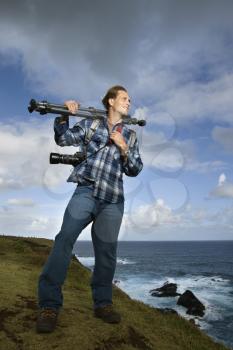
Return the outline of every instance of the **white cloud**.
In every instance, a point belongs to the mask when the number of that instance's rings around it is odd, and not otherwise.
[[[57,165],[49,165],[49,156],[50,152],[60,152],[60,147],[55,144],[53,137],[54,133],[52,123],[51,121],[46,121],[40,122],[33,120],[27,122],[17,122],[16,126],[13,121],[7,124],[0,123],[0,157],[1,161],[0,176],[0,186],[1,190],[20,189],[33,186],[45,187],[49,189],[52,189],[62,183],[69,175],[71,166]],[[62,152],[70,154],[75,152],[76,147],[64,147]]]
[[[201,2],[176,0],[171,2],[161,1],[149,1],[145,4],[138,0],[111,2],[104,0],[96,2],[71,1],[67,3],[41,0],[40,2],[23,0],[19,2],[10,0],[1,3],[0,20],[0,52],[1,64],[7,65],[14,64],[22,69],[28,89],[44,96],[54,96],[54,102],[68,98],[77,98],[82,104],[98,106],[101,97],[109,86],[118,83],[123,84],[129,89],[136,115],[145,117],[148,122],[148,128],[140,129],[139,133],[144,164],[171,175],[176,172],[185,170],[203,173],[226,170],[227,166],[225,162],[217,158],[203,161],[199,161],[197,141],[185,140],[181,141],[175,140],[178,124],[207,120],[232,123],[232,112],[233,108],[232,91],[233,86],[232,59],[233,24],[232,20],[233,2],[227,0],[223,3],[215,0],[206,0]],[[49,165],[48,156],[50,152],[61,151],[54,143],[52,133],[52,123],[49,119],[38,121],[32,119],[26,123],[8,124],[0,123],[0,190],[24,189],[32,186],[43,187],[53,194],[69,175],[71,166]],[[189,216],[176,216],[165,202],[154,202],[152,207],[141,207],[138,219],[143,217],[143,213],[153,213],[153,222],[168,222],[173,220],[191,225],[195,220],[204,223],[205,213],[201,209]],[[212,134],[213,139],[222,145],[227,152],[232,152],[232,128],[215,127]],[[28,218],[15,215],[22,228],[38,225],[49,231],[50,220],[45,216],[37,214]],[[220,181],[222,186],[216,186],[212,193],[213,197],[232,198],[232,184],[227,181]],[[5,205],[2,209],[2,215],[13,210]],[[63,149],[63,153],[74,153],[74,148]],[[11,207],[20,208],[18,205],[11,203]]]
[[[216,210],[211,210],[205,207],[194,207],[189,203],[180,211],[172,210],[161,198],[150,204],[140,205],[131,212],[130,211],[125,214],[123,222],[123,239],[159,239],[164,240],[168,239],[172,240],[187,239],[203,239],[204,236],[207,239],[214,239],[218,237],[219,232],[221,232],[223,237],[227,237],[227,239],[232,239],[233,217],[233,207],[227,207]]]
[[[233,152],[233,128],[229,127],[223,127],[217,126],[213,128],[212,132],[212,136],[213,140],[219,143],[224,149],[232,154]]]
[[[17,122],[17,127],[13,121],[7,124],[0,123],[0,157],[1,161],[0,176],[0,188],[3,190],[20,190],[34,186],[42,188],[52,196],[59,190],[60,185],[64,183],[70,174],[72,167],[60,164],[54,165],[49,164],[49,156],[50,152],[55,152],[67,154],[72,154],[78,149],[75,147],[60,147],[55,144],[53,136],[53,121],[49,120],[44,120],[40,122],[34,119],[27,122]],[[170,174],[178,171],[191,170],[202,172],[220,169],[224,168],[224,163],[220,161],[201,163],[196,159],[196,148],[194,144],[191,140],[177,141],[179,140],[170,141],[164,131],[157,132],[153,130],[147,131],[142,130],[138,135],[140,143],[140,148],[144,166],[151,166],[156,171],[161,171]],[[69,123],[72,125],[73,121]]]
[[[11,198],[7,200],[7,204],[11,205],[27,207],[35,206],[36,205],[35,201],[29,198]]]
[[[160,226],[178,224],[180,221],[180,216],[173,213],[171,209],[165,204],[163,198],[159,198],[150,204],[138,205],[138,207],[133,210],[129,210],[124,216],[123,224],[128,228],[132,229],[136,229],[141,232],[147,231],[149,229],[150,231],[153,227]]]
[[[3,189],[18,189],[23,188],[23,185],[20,180],[19,182],[17,179],[7,179],[6,176],[4,177],[0,177],[0,188]]]
[[[212,198],[233,198],[233,183],[227,181],[226,176],[223,172],[219,177],[217,186],[211,191],[210,191],[209,196],[210,200]]]
[[[184,167],[184,158],[182,153],[179,148],[167,147],[157,154],[153,159],[150,165],[157,169],[166,172],[175,172],[179,170]]]
[[[27,210],[22,206],[9,205],[7,206],[0,207],[0,234],[10,235],[31,236],[39,236],[43,237],[52,238],[57,230],[58,224],[60,220],[51,215],[47,216],[40,214],[40,210],[39,210],[32,206],[27,208]]]
[[[227,163],[221,160],[205,161],[201,162],[195,159],[196,160],[189,159],[189,160],[186,164],[186,169],[190,171],[196,171],[196,172],[204,174],[210,172],[208,173],[219,171],[228,168],[228,167]]]
[[[68,2],[73,11],[67,10],[66,3],[29,1],[13,1],[2,3],[0,17],[0,36],[1,44],[0,51],[5,61],[14,62],[21,65],[24,73],[34,90],[44,95],[49,94],[60,98],[77,97],[81,102],[97,104],[107,88],[116,83],[121,83],[128,88],[136,106],[152,106],[158,112],[168,112],[183,122],[192,119],[212,118],[212,120],[224,120],[232,122],[232,101],[231,94],[233,83],[233,76],[230,72],[232,67],[232,20],[233,2],[226,0],[223,5],[220,1],[188,2],[177,0],[172,2],[160,1],[142,3],[138,0],[119,1],[114,3],[106,0],[83,2],[84,1]]]
[[[226,73],[219,77],[216,77],[213,81],[205,82],[197,82],[193,81],[185,83],[181,86],[175,86],[174,90],[170,91],[170,96],[161,101],[157,105],[157,109],[172,111],[177,121],[184,122],[186,123],[191,120],[199,121],[204,119],[208,120],[210,117],[212,121],[223,121],[232,123],[232,113],[233,103],[232,99],[233,79],[233,74]]]
[[[141,205],[132,209],[126,210],[124,215],[119,238],[122,239],[181,239],[187,239],[196,238],[194,231],[198,233],[202,230],[207,232],[211,227],[213,228],[212,237],[214,237],[216,228],[228,232],[232,232],[233,224],[233,207],[224,208],[213,212],[206,208],[200,207],[195,208],[189,203],[180,210],[174,210],[166,204],[164,198],[159,198],[152,203]],[[65,202],[60,205],[48,205],[49,216],[42,211],[43,206],[38,208],[34,206],[28,207],[26,212],[24,206],[10,205],[0,207],[0,234],[27,236],[45,237],[53,239],[60,229],[65,207]],[[91,239],[90,230],[90,224],[81,234],[80,239]],[[182,235],[186,232],[185,236]]]
[[[152,167],[155,171],[162,172],[169,174],[186,171],[192,171],[203,174],[205,173],[219,171],[226,169],[228,166],[226,162],[217,159],[213,160],[203,161],[199,160],[200,154],[197,145],[193,139],[187,139],[179,140],[174,138],[168,139],[163,131],[144,131],[139,135],[140,145],[140,150],[144,165]]]
[[[0,234],[8,235],[25,236],[43,237],[51,239],[54,239],[56,234],[60,231],[61,225],[66,204],[64,201],[58,205],[59,204],[43,204],[39,206],[28,206],[26,211],[24,206],[20,205],[13,205],[10,203],[0,206]],[[80,236],[81,240],[87,239],[91,239],[90,229],[90,225],[83,230]]]
[[[211,199],[212,198],[233,198],[233,183],[226,183],[219,186],[218,186],[211,191],[209,195]]]
[[[222,186],[226,181],[226,176],[223,172],[219,177],[218,182],[218,186]]]
[[[40,217],[35,219],[30,223],[30,224],[28,228],[29,230],[38,231],[43,231],[47,228],[49,220],[49,219],[45,217]]]

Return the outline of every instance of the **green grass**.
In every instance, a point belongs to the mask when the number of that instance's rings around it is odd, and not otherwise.
[[[57,328],[53,333],[43,335],[35,333],[35,323],[38,309],[37,304],[37,283],[38,277],[50,251],[53,241],[44,239],[0,236],[0,271],[1,277],[0,300],[0,350],[48,350],[52,349],[67,350],[131,350],[135,349],[152,350],[225,350],[224,346],[215,342],[191,323],[176,314],[164,314],[159,311],[140,302],[133,300],[114,285],[113,299],[115,307],[120,311],[123,319],[121,323],[116,325],[111,325],[93,317],[91,291],[89,286],[91,274],[89,270],[81,265],[76,259],[72,260],[66,282],[63,289],[64,297],[64,306],[59,315],[59,320]]]

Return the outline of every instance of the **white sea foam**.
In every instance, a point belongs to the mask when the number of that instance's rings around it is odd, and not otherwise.
[[[79,257],[77,254],[76,256],[77,258],[81,263],[82,264],[87,267],[93,267],[95,262],[95,258],[93,257]],[[117,264],[122,265],[130,264],[134,264],[135,262],[125,258],[117,258]]]
[[[182,294],[187,289],[191,290],[196,296],[205,306],[206,308],[204,317],[195,317],[195,323],[205,330],[211,332],[212,326],[212,321],[222,320],[233,312],[232,303],[232,295],[233,289],[230,280],[221,277],[217,275],[212,276],[194,275],[189,275],[176,277],[164,276],[153,278],[144,274],[133,274],[120,278],[116,275],[117,285],[134,299],[140,300],[148,304],[157,308],[172,308],[187,319],[194,318],[194,316],[186,315],[186,308],[183,307],[176,304],[178,297],[172,298],[159,298],[151,296],[149,292],[151,290],[162,286],[166,281],[177,284],[177,292]],[[94,257],[80,257],[76,256],[83,265],[93,269],[94,263]],[[124,265],[135,264],[135,262],[126,258],[117,258],[117,264]]]
[[[126,265],[131,264],[135,264],[135,262],[126,258],[117,258],[117,264]]]
[[[207,277],[205,276],[191,276],[173,278],[169,277],[152,279],[152,280],[144,276],[131,276],[124,280],[120,280],[119,287],[129,294],[131,297],[149,304],[155,307],[162,308],[172,308],[187,319],[193,318],[194,317],[186,314],[186,308],[183,307],[176,304],[178,297],[172,298],[157,298],[150,295],[149,291],[162,286],[166,281],[177,284],[177,292],[182,294],[187,289],[191,290],[201,302],[205,305],[206,309],[205,316],[202,318],[196,318],[196,323],[198,323],[202,329],[206,329],[210,327],[208,323],[210,321],[214,321],[223,319],[227,313],[226,309],[229,308],[229,313],[232,312],[232,296],[229,292],[233,291],[229,280],[216,276]]]

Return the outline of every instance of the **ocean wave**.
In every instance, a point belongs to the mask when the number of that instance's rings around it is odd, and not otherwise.
[[[117,258],[117,264],[127,265],[130,264],[135,264],[135,261],[129,260],[131,259],[123,258]]]
[[[166,307],[175,309],[180,314],[187,319],[194,318],[186,314],[186,309],[183,307],[176,304],[178,297],[170,298],[157,298],[150,295],[149,290],[160,287],[166,282],[177,284],[177,292],[182,294],[187,289],[191,290],[197,297],[204,304],[206,308],[205,316],[202,318],[195,318],[200,327],[206,330],[209,326],[209,322],[212,322],[224,319],[229,314],[233,313],[232,304],[232,297],[231,292],[233,291],[233,287],[229,280],[219,276],[195,276],[191,275],[174,278],[169,276],[165,277],[160,277],[151,279],[150,277],[144,275],[138,276],[131,275],[122,279],[118,277],[118,286],[121,288],[132,297],[149,304],[155,307],[164,308]]]
[[[82,264],[87,267],[93,267],[95,262],[95,258],[93,257],[80,257],[77,255],[75,255],[76,257],[80,262]],[[117,263],[118,265],[122,265],[135,264],[135,262],[126,258],[117,258]]]

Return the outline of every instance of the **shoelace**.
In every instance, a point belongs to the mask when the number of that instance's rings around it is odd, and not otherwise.
[[[44,318],[54,318],[58,315],[57,314],[54,310],[50,309],[44,309],[41,313],[41,317]]]
[[[113,309],[111,305],[108,305],[104,307],[103,310],[108,313],[110,313],[114,310]]]

